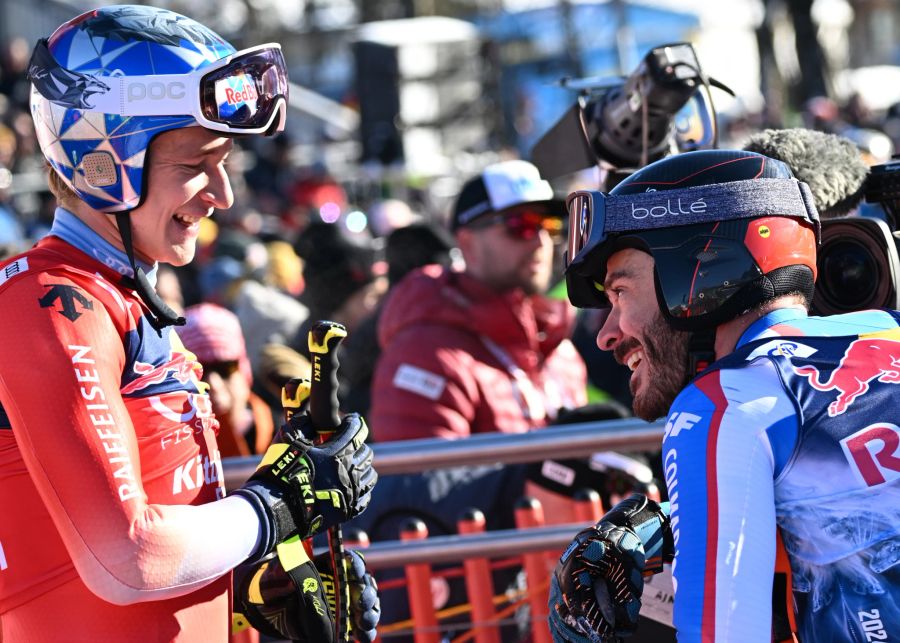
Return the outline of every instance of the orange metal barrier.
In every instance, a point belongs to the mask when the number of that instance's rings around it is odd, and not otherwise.
[[[438,536],[429,538],[426,525],[418,519],[411,519],[401,527],[401,548],[397,542],[378,542],[371,545],[367,559],[373,572],[403,566],[406,578],[397,578],[378,584],[384,589],[406,586],[411,618],[405,621],[384,624],[379,627],[380,640],[389,641],[391,636],[404,634],[413,636],[415,643],[437,643],[447,632],[458,631],[461,623],[443,623],[471,612],[468,630],[452,639],[450,643],[500,643],[502,639],[500,626],[514,623],[514,612],[527,605],[530,613],[530,643],[552,643],[548,622],[547,592],[550,578],[560,553],[577,531],[601,519],[604,510],[596,490],[584,489],[575,494],[575,513],[579,522],[560,525],[547,525],[542,504],[534,498],[522,498],[515,507],[516,530],[485,531],[485,516],[475,508],[467,512],[459,519],[457,526],[460,536]],[[433,580],[454,578],[463,576],[469,602],[437,610],[434,605]],[[492,571],[519,565],[525,570],[527,589],[494,594]],[[442,564],[462,560],[462,566],[433,571],[430,563]],[[366,543],[368,538],[364,531],[352,535],[359,541]],[[511,557],[502,554],[520,554]]]
[[[360,528],[350,527],[344,529],[344,541],[345,547],[355,549],[362,549],[366,548],[371,544],[368,534]]]
[[[579,522],[583,522],[596,523],[603,516],[604,510],[599,493],[593,489],[586,488],[578,491],[574,494],[575,516]]]
[[[534,643],[552,643],[548,622],[548,608],[546,595],[536,592],[531,592],[529,598],[531,613],[532,633]],[[533,498],[522,498],[517,505],[515,511],[515,518],[516,526],[521,529],[526,529],[543,526],[545,523],[543,511],[540,502]],[[523,560],[528,587],[535,587],[548,577],[547,571],[547,552],[531,552],[523,554]]]
[[[574,495],[575,513],[579,522],[566,525],[547,525],[542,505],[537,499],[525,497],[518,502],[515,509],[516,530],[486,531],[484,515],[477,509],[468,510],[457,522],[458,533],[463,537],[441,536],[429,538],[426,525],[419,519],[410,519],[401,528],[402,550],[384,560],[383,549],[392,547],[389,542],[372,544],[369,561],[378,569],[390,568],[395,564],[404,566],[405,578],[392,579],[380,584],[383,589],[406,586],[411,618],[406,621],[383,624],[379,629],[379,640],[390,640],[389,636],[405,633],[412,634],[415,643],[437,643],[444,632],[459,628],[459,623],[441,626],[443,621],[471,612],[470,629],[453,639],[450,643],[501,643],[500,625],[513,623],[512,615],[527,603],[530,614],[532,643],[552,643],[548,622],[547,590],[550,578],[561,551],[575,533],[600,519],[604,511],[597,490],[583,489]],[[463,576],[469,603],[445,607],[439,611],[435,609],[432,580],[439,578],[453,578]],[[524,568],[528,589],[494,595],[492,571],[519,565]],[[462,560],[462,566],[433,571],[428,561],[438,563]],[[519,552],[519,556],[499,558],[501,551],[495,544],[504,540],[511,545],[510,553]],[[368,543],[368,535],[361,531],[350,533],[364,548]],[[532,538],[530,534],[536,536],[535,544],[543,537],[545,545],[526,545]],[[468,553],[445,555],[452,549],[465,549]],[[431,556],[422,556],[421,547],[431,552]],[[471,540],[485,545],[465,545]]]
[[[414,637],[416,643],[440,643],[440,637],[431,589],[431,566],[426,563],[419,563],[404,566],[407,581],[410,612],[416,625]],[[401,527],[400,536],[401,541],[414,541],[423,540],[428,537],[428,531],[424,522],[414,518],[409,520]]]
[[[467,592],[472,608],[474,640],[478,643],[499,643],[500,639],[493,602],[493,584],[490,564],[487,558],[471,558],[463,561],[465,572],[465,580]],[[458,530],[460,534],[484,533],[486,523],[484,514],[476,509],[471,509],[462,516],[458,522]]]

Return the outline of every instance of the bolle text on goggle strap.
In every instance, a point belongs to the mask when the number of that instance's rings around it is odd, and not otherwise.
[[[805,219],[817,227],[819,219],[809,188],[805,183],[792,179],[775,178],[743,180],[725,183],[627,195],[602,195],[603,229],[606,234],[629,231],[686,225],[715,221],[721,221],[769,216],[787,216]],[[597,193],[594,193],[594,209],[598,207]]]

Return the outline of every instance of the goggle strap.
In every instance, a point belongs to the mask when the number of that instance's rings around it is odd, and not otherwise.
[[[183,77],[171,75],[167,76],[136,76],[104,77],[104,81],[111,87],[107,93],[99,93],[88,98],[94,111],[125,116],[168,116],[176,114],[193,115],[192,98],[187,93],[198,91]],[[130,96],[139,98],[132,101],[125,99]]]
[[[593,192],[595,216],[599,205],[603,208],[603,226],[606,234],[704,223],[771,216],[788,216],[807,220],[815,227],[817,240],[819,235],[819,219],[810,190],[806,184],[793,179],[772,178],[743,180],[726,183],[627,195],[603,195]],[[598,195],[603,205],[597,203]]]

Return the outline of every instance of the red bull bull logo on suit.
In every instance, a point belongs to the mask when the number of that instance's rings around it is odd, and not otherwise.
[[[895,384],[900,383],[900,334],[895,330],[890,331],[861,335],[848,346],[840,362],[824,380],[821,371],[810,365],[792,368],[798,375],[806,377],[813,388],[820,391],[837,391],[837,397],[828,407],[829,416],[834,417],[843,414],[858,397],[867,393],[873,380]]]

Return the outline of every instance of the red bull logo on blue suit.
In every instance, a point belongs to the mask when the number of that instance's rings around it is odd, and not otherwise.
[[[900,383],[900,331],[894,330],[861,335],[848,346],[840,362],[823,382],[823,375],[814,365],[792,367],[796,374],[806,377],[813,388],[819,391],[837,391],[837,397],[828,407],[829,416],[834,417],[843,414],[858,397],[867,393],[873,380],[895,384]]]

